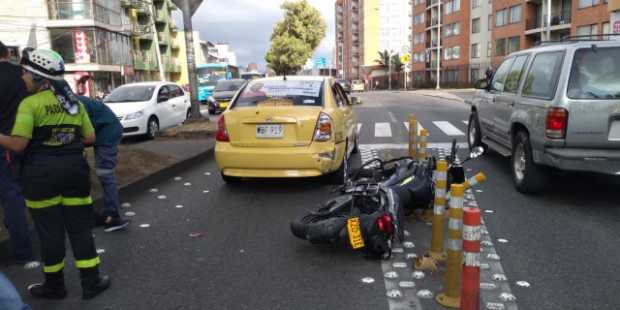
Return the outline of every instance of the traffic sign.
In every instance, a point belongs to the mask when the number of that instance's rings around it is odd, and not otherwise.
[[[406,64],[410,63],[411,59],[411,55],[410,53],[406,53],[401,56],[401,62],[405,64]]]

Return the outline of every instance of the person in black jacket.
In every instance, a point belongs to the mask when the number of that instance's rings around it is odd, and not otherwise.
[[[0,203],[4,210],[4,223],[10,235],[10,245],[15,261],[19,264],[25,264],[33,260],[33,254],[26,215],[26,208],[25,201],[18,183],[18,171],[20,158],[13,152],[0,146]],[[10,134],[12,128],[15,121],[17,111],[19,104],[28,94],[26,86],[22,78],[22,68],[9,62],[9,52],[6,46],[0,41],[0,87],[0,134]]]

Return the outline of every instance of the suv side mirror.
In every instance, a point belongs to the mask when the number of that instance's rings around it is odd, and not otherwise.
[[[481,80],[476,81],[474,85],[476,89],[489,90],[489,83],[487,79],[481,79]]]

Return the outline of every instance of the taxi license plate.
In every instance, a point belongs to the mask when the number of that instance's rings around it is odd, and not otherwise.
[[[257,125],[256,130],[256,137],[259,138],[282,138],[283,136],[283,126],[281,125]]]
[[[347,227],[349,238],[350,243],[353,249],[357,249],[362,248],[365,246],[363,238],[361,233],[360,222],[359,218],[357,217],[352,217],[354,218],[349,218],[347,221]]]

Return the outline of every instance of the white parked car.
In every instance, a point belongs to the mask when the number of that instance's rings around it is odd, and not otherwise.
[[[130,136],[145,135],[149,138],[154,138],[158,131],[164,129],[176,126],[181,124],[190,116],[191,104],[189,94],[185,93],[179,86],[169,82],[145,82],[137,83],[127,84],[117,88],[113,91],[104,99],[104,103],[116,114],[123,127],[123,136]]]

